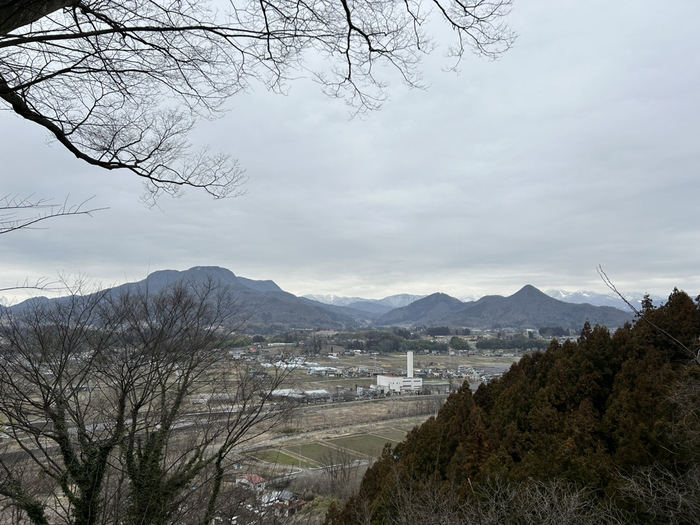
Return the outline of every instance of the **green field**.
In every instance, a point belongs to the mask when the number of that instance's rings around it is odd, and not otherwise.
[[[338,461],[341,456],[345,459],[356,460],[376,459],[380,456],[385,443],[397,444],[405,436],[405,432],[395,429],[384,429],[376,434],[361,434],[331,439],[324,442],[313,441],[286,445],[279,449],[271,449],[255,452],[252,456],[256,459],[273,465],[307,468],[313,468]]]
[[[390,440],[373,434],[364,434],[347,437],[334,439],[329,442],[343,448],[351,450],[365,457],[378,458],[381,454],[384,445],[388,442],[393,446],[397,444],[397,441]]]
[[[339,452],[335,449],[318,442],[314,442],[310,443],[305,443],[295,447],[291,447],[287,450],[292,450],[302,456],[312,461],[318,465],[321,465],[333,460],[333,458],[337,456]],[[362,459],[358,456],[351,452],[353,459]]]
[[[365,430],[343,436],[311,437],[305,438],[301,435],[276,447],[258,451],[251,454],[252,458],[266,463],[270,466],[315,468],[332,463],[347,461],[377,459],[381,454],[384,445],[388,442],[395,445],[404,439],[408,431],[425,420],[424,415],[413,418],[396,421],[378,422],[369,430]]]
[[[262,461],[276,465],[289,466],[305,468],[313,468],[315,465],[303,459],[297,458],[276,449],[268,449],[270,450],[261,451],[253,454],[253,457]]]
[[[405,430],[401,430],[392,428],[387,428],[385,429],[377,430],[374,434],[381,437],[393,442],[398,443],[404,440],[406,436],[407,432]]]

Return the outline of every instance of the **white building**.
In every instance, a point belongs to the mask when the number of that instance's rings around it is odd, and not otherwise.
[[[407,377],[403,377],[386,375],[378,375],[376,388],[385,393],[390,391],[396,393],[420,392],[422,388],[422,379],[413,377],[413,352],[409,351],[407,354]]]
[[[422,388],[422,378],[403,377],[384,375],[377,375],[377,389],[384,392],[404,393],[407,392],[419,392]]]

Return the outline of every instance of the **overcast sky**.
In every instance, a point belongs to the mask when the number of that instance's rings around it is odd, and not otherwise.
[[[446,64],[438,50],[423,63],[426,92],[394,84],[383,110],[351,120],[343,102],[326,98],[312,82],[295,82],[288,97],[257,91],[231,99],[229,112],[220,120],[199,126],[193,140],[234,154],[247,169],[246,196],[216,202],[200,191],[187,191],[180,199],[162,197],[158,209],[141,205],[142,184],[130,175],[102,171],[79,162],[38,128],[6,111],[0,113],[0,193],[80,202],[91,197],[93,207],[109,207],[89,217],[65,217],[46,224],[47,229],[27,230],[0,236],[0,287],[59,274],[84,275],[106,286],[143,278],[151,271],[215,264],[252,279],[270,279],[293,294],[321,293],[378,298],[398,293],[426,294],[441,291],[460,298],[490,294],[510,295],[528,283],[543,289],[607,291],[595,268],[600,264],[621,290],[667,295],[676,286],[696,296],[700,291],[700,62],[700,2],[518,0],[508,22],[519,35],[515,47],[495,63],[470,56],[458,75],[441,71]]]

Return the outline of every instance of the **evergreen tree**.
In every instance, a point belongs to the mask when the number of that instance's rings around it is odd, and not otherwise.
[[[399,523],[401,494],[410,493],[415,500],[435,501],[436,490],[465,516],[479,514],[479,522],[508,523],[537,522],[586,522],[595,514],[595,522],[689,523],[696,519],[694,502],[700,501],[700,365],[700,299],[695,301],[682,291],[674,290],[665,304],[656,307],[646,299],[636,321],[611,333],[604,327],[585,324],[577,341],[552,342],[546,351],[525,356],[500,379],[481,386],[473,396],[467,384],[451,396],[438,414],[410,432],[403,443],[386,452],[367,472],[359,493],[341,510],[336,510],[329,524],[358,523],[350,518],[362,512],[368,523]],[[545,498],[568,498],[571,520],[551,513],[562,512],[561,501],[552,500],[542,507]],[[647,499],[659,498],[661,508],[654,510]],[[544,507],[551,509],[548,518],[541,513]],[[656,472],[659,483],[652,481]]]

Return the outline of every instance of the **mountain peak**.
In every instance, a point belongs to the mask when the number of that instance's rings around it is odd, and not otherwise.
[[[214,266],[196,266],[182,272],[181,273],[186,276],[191,275],[209,275],[215,277],[221,278],[225,278],[225,280],[230,280],[237,277],[231,270],[222,267]]]
[[[520,290],[511,296],[514,298],[518,297],[529,298],[540,298],[545,297],[549,299],[552,298],[532,285],[528,284],[523,286]]]
[[[211,279],[222,284],[233,285],[239,285],[238,278],[230,270],[215,266],[197,266],[183,271],[166,269],[153,272],[147,276],[145,282],[152,291],[159,290],[173,283],[184,280],[189,280],[194,282],[206,279]],[[127,288],[131,284],[139,284],[137,283],[126,283]]]

